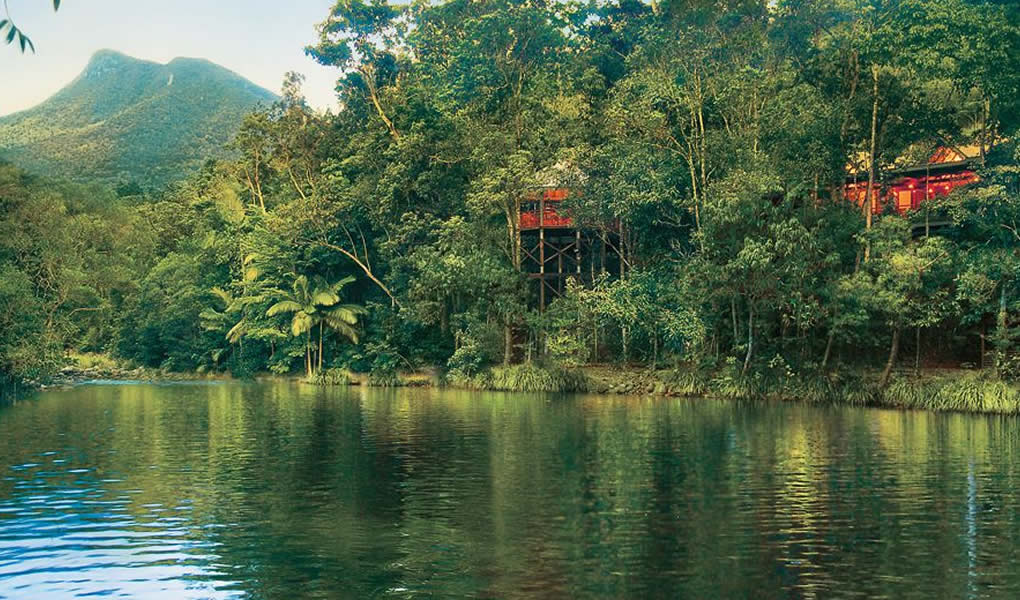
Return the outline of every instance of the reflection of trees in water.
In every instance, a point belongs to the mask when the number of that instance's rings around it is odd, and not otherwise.
[[[1020,542],[1016,421],[1006,418],[694,401],[550,397],[426,390],[331,390],[285,384],[151,387],[81,388],[0,410],[0,436],[0,459],[6,465],[31,464],[42,449],[61,450],[72,464],[92,466],[108,497],[130,496],[124,510],[139,531],[172,516],[191,540],[203,574],[257,598],[406,596],[565,597],[827,597],[835,590],[867,595],[978,594],[992,581],[1016,590],[1020,582],[1011,569]],[[0,498],[15,498],[14,481],[0,478]],[[58,482],[73,487],[77,474]]]

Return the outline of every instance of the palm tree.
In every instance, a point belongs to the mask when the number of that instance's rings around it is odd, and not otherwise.
[[[234,316],[241,312],[246,304],[260,300],[260,298],[252,298],[246,297],[236,298],[229,292],[215,286],[211,291],[212,295],[219,299],[224,308],[221,312],[213,307],[208,307],[202,310],[199,316],[204,329],[211,331],[220,330],[230,324]],[[247,323],[243,317],[230,328],[226,335],[226,339],[231,343],[239,343],[245,332]]]
[[[242,314],[246,306],[264,300],[259,296],[250,296],[236,297],[229,292],[215,286],[211,292],[223,307],[223,311],[213,307],[207,307],[199,313],[201,326],[208,331],[221,331],[230,326],[225,337],[230,344],[243,344],[242,339],[248,332],[250,327],[247,317]],[[212,354],[213,361],[218,363],[220,359],[230,348],[215,349]]]
[[[296,337],[302,335],[306,336],[306,372],[309,379],[313,374],[313,348],[311,336],[313,330],[318,326],[318,353],[317,370],[321,370],[323,362],[323,330],[327,327],[337,332],[354,343],[358,343],[358,334],[355,328],[359,316],[368,313],[363,306],[352,304],[340,304],[342,289],[355,281],[354,277],[347,277],[334,284],[326,284],[322,279],[311,283],[306,275],[295,276],[290,294],[283,294],[283,298],[268,309],[267,316],[271,317],[281,314],[293,314],[291,322],[291,334]]]

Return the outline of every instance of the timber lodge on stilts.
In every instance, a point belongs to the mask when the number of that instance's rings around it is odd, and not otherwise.
[[[620,274],[627,268],[621,249],[626,242],[626,230],[622,223],[616,222],[597,231],[578,227],[561,204],[571,195],[567,188],[546,185],[536,189],[521,202],[519,228],[522,257],[522,268],[532,283],[539,309],[544,311],[551,301],[565,294],[568,280],[573,277],[584,283],[591,283],[601,273]],[[976,152],[970,147],[961,149],[939,148],[926,163],[886,171],[883,179],[875,183],[870,200],[872,214],[878,214],[891,210],[903,215],[918,210],[925,201],[946,196],[955,189],[978,181]],[[847,179],[842,195],[844,199],[863,207],[867,197],[867,175],[856,172]]]
[[[592,283],[600,273],[620,274],[625,265],[622,259],[621,242],[625,239],[622,225],[617,222],[599,231],[577,227],[572,219],[562,208],[562,202],[570,196],[567,189],[550,186],[536,189],[521,205],[520,225],[522,269],[534,284],[539,309],[543,311],[553,299],[565,295],[568,278],[574,277],[585,283]]]

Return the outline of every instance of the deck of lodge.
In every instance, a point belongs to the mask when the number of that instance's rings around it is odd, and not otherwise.
[[[551,186],[537,189],[521,203],[520,226],[522,258],[522,268],[535,286],[535,295],[539,309],[544,311],[552,299],[563,296],[566,292],[568,279],[573,278],[590,285],[601,273],[615,273],[619,271],[618,235],[612,231],[613,226],[601,232],[576,226],[575,221],[563,210],[562,203],[571,195],[568,189]]]

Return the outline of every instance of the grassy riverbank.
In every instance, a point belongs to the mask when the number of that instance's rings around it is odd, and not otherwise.
[[[571,368],[533,364],[491,367],[469,377],[455,372],[444,375],[432,372],[369,374],[352,372],[345,369],[328,369],[307,383],[328,386],[415,387],[452,387],[465,389],[520,392],[577,392],[626,395],[651,395],[671,397],[718,397],[737,400],[782,401],[924,410],[1004,414],[1020,414],[1020,385],[995,379],[989,371],[963,370],[934,370],[898,373],[883,389],[877,371],[863,371],[805,375],[788,372],[743,374],[738,369],[726,368],[711,372],[688,369],[651,370],[643,367],[593,366]],[[228,378],[224,375],[170,372],[137,367],[131,363],[96,354],[74,354],[67,357],[67,366],[53,379],[27,383],[29,387],[63,386],[90,380],[119,380],[166,381]]]
[[[659,370],[598,366],[570,369],[521,365],[494,368],[468,379],[452,379],[447,383],[456,387],[525,392],[585,392],[607,394],[672,396],[677,397],[720,397],[730,399],[804,402],[818,404],[885,407],[907,409],[1005,414],[1020,414],[1020,386],[995,379],[990,373],[965,370],[923,371],[920,375],[903,373],[894,377],[888,386],[880,386],[878,372],[862,371],[854,374],[796,375],[769,376],[758,374],[744,376],[739,371],[725,370],[710,373],[688,370]]]

